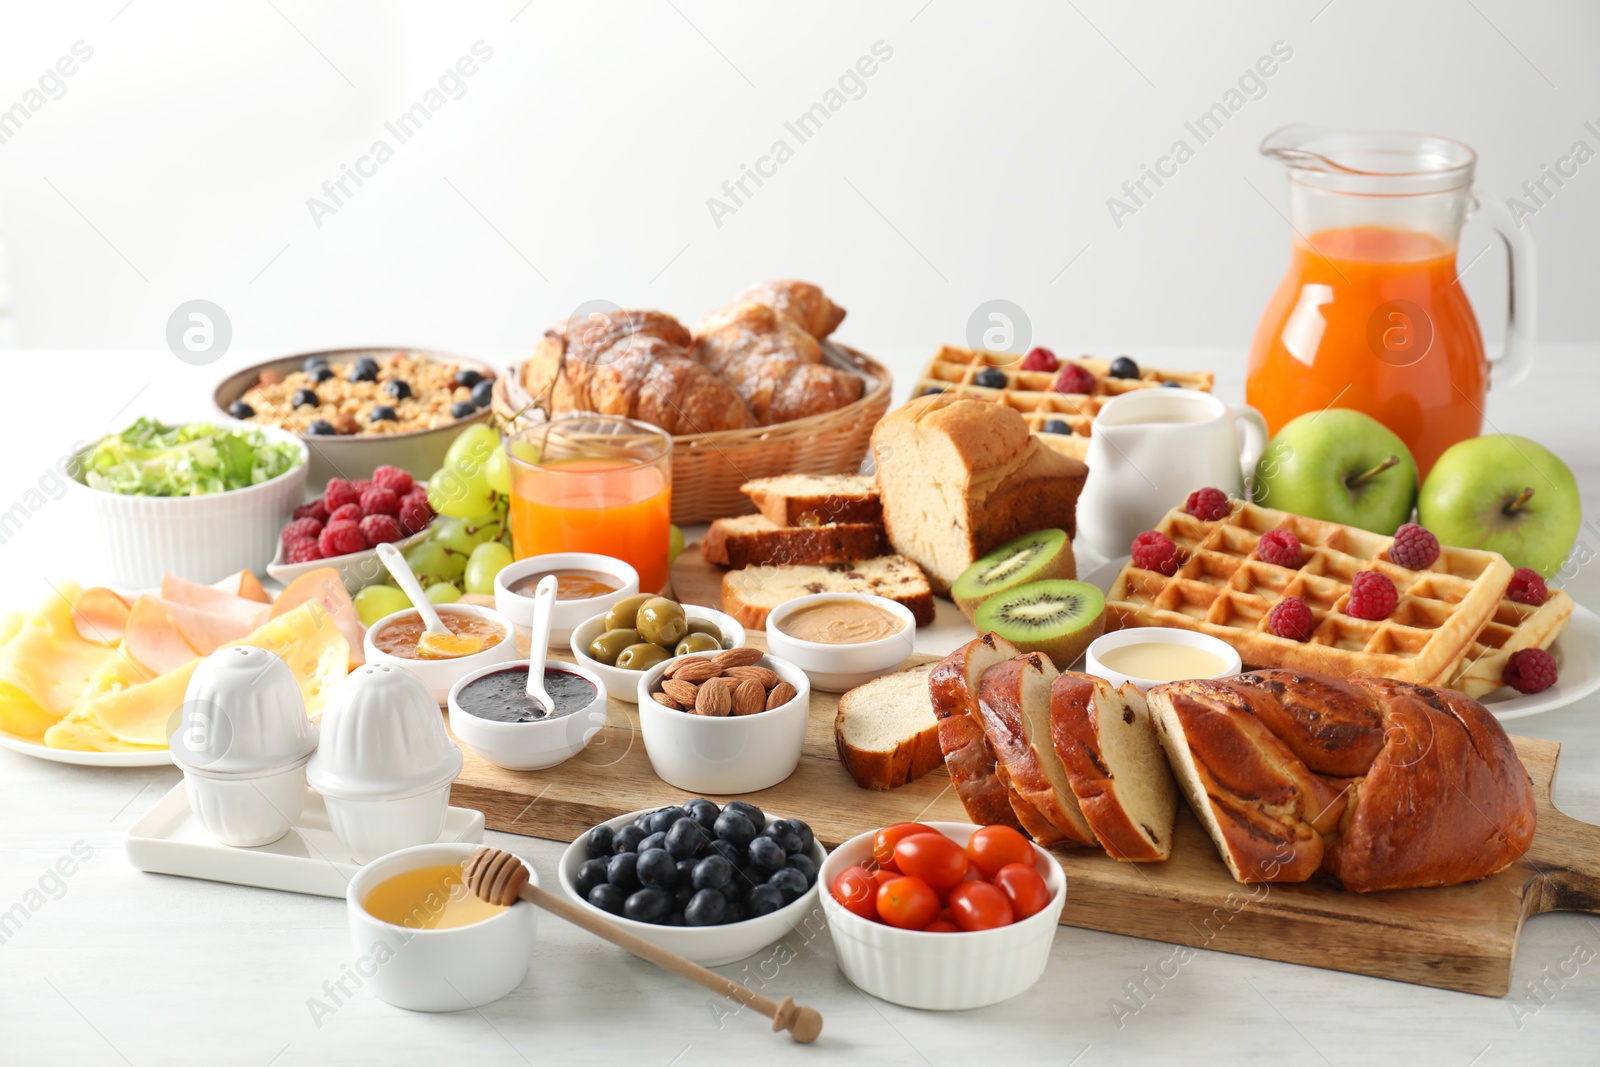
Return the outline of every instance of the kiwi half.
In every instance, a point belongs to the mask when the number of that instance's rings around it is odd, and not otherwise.
[[[1053,579],[1072,579],[1076,577],[1075,559],[1069,537],[1063,530],[1051,528],[1033,532],[1007,542],[972,563],[952,584],[951,595],[962,612],[971,621],[980,603],[995,594],[1029,582]]]
[[[980,632],[991,632],[1011,642],[1023,651],[1044,652],[1060,670],[1070,669],[1091,642],[1104,632],[1105,605],[1102,593],[1092,585],[1074,580],[1044,580],[1020,585],[989,597],[975,611],[972,622]]]

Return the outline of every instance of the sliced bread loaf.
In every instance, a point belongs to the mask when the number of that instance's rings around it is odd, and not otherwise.
[[[939,727],[929,692],[928,680],[934,664],[926,664],[879,678],[844,693],[839,700],[834,729],[837,750],[842,763],[861,788],[886,790],[914,781],[942,765],[944,757],[939,741]]]
[[[762,515],[778,526],[803,526],[836,523],[880,523],[882,516],[876,484],[871,477],[859,475],[832,475],[793,474],[752,480],[741,486],[741,491],[751,498]]]
[[[707,562],[736,568],[759,565],[816,564],[850,562],[877,557],[889,551],[882,525],[866,523],[830,523],[812,526],[779,526],[761,514],[714,520],[701,545],[702,556]]]
[[[939,725],[939,739],[948,772],[970,820],[980,825],[999,824],[1022,830],[1011,804],[1009,790],[996,774],[996,759],[987,739],[981,712],[977,705],[982,674],[990,668],[1020,653],[1016,648],[991,632],[969,642],[935,665],[929,677],[929,693]]]
[[[854,592],[878,595],[906,606],[912,613],[918,625],[926,625],[934,619],[935,607],[927,578],[916,564],[901,556],[889,555],[847,564],[756,566],[727,572],[722,579],[722,609],[746,627],[764,629],[768,613],[782,603],[809,594],[825,592]]]

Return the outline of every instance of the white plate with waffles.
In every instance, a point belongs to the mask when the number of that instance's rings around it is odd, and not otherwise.
[[[1519,694],[1508,688],[1501,688],[1478,698],[1501,722],[1519,719],[1565,707],[1600,690],[1600,615],[1582,605],[1574,607],[1565,629],[1549,647],[1558,664],[1558,683],[1547,690],[1534,694]],[[1102,563],[1080,576],[1081,580],[1104,591],[1109,590],[1129,558],[1125,556]]]

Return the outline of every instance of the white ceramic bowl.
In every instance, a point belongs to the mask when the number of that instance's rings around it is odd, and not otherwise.
[[[892,672],[914,652],[916,624],[913,614],[902,605],[882,597],[856,593],[821,593],[800,597],[781,604],[769,614],[765,628],[769,647],[773,653],[792,661],[805,672],[816,689],[826,692],[843,692]],[[864,602],[876,606],[902,622],[902,630],[878,640],[849,645],[831,644],[802,640],[785,633],[781,624],[791,614],[811,606],[846,601]]]
[[[516,626],[518,634],[526,640],[531,631],[534,611],[534,597],[510,591],[509,585],[535,574],[565,569],[593,571],[609,575],[621,584],[614,592],[597,597],[573,600],[556,600],[552,611],[549,645],[558,648],[566,646],[575,628],[584,620],[598,613],[602,615],[619,601],[640,591],[638,573],[630,564],[610,556],[588,553],[553,553],[520,559],[502,569],[494,581],[495,608]]]
[[[828,893],[821,893],[821,904],[831,932],[837,961],[844,975],[861,990],[889,1002],[918,1009],[963,1010],[995,1004],[1024,992],[1040,978],[1046,967],[1068,887],[1059,861],[1035,844],[1035,862],[1052,894],[1045,909],[1019,922],[994,930],[952,933],[931,933],[900,929],[850,913]],[[840,845],[824,862],[819,873],[819,885],[829,885],[846,868],[870,860],[873,832],[861,834]],[[964,823],[932,822],[928,825],[964,846],[978,826]]]
[[[499,914],[478,923],[446,929],[414,929],[381,921],[366,911],[361,902],[375,886],[391,876],[419,867],[463,862],[480,846],[472,843],[436,843],[416,846],[387,854],[365,865],[350,881],[346,896],[348,923],[354,957],[353,969],[380,1000],[413,1011],[443,1012],[482,1007],[516,989],[525,978],[536,939],[536,906],[521,900]],[[538,885],[538,875],[529,864],[530,884]]]
[[[1085,672],[1104,678],[1116,686],[1131,681],[1142,693],[1152,687],[1178,678],[1144,678],[1125,674],[1105,666],[1099,658],[1108,651],[1136,644],[1147,643],[1172,645],[1201,650],[1216,656],[1223,664],[1223,670],[1203,677],[1210,678],[1225,677],[1239,673],[1243,667],[1238,652],[1225,642],[1205,634],[1175,628],[1157,627],[1136,627],[1105,633],[1090,644],[1085,655]]]
[[[588,681],[595,689],[595,697],[588,705],[572,713],[544,721],[511,723],[488,720],[462,710],[458,703],[459,695],[465,687],[480,678],[498,671],[519,668],[526,672],[530,661],[521,660],[481,668],[457,680],[448,697],[450,729],[456,738],[490,763],[512,770],[538,770],[556,766],[582,751],[605,723],[607,710],[606,692],[603,680],[592,671],[574,664],[547,662],[546,669],[571,673]]]
[[[695,794],[727,796],[763,790],[784,781],[795,771],[802,751],[809,714],[810,686],[805,673],[792,664],[769,655],[758,661],[796,689],[796,697],[777,708],[743,716],[710,717],[669,709],[649,696],[658,686],[669,660],[648,669],[638,681],[639,721],[645,748],[655,773],[668,784]],[[702,658],[716,655],[715,651],[691,654]]]
[[[633,934],[703,966],[722,966],[748,957],[802,927],[801,937],[808,941],[823,929],[823,917],[817,906],[822,876],[803,896],[774,912],[733,923],[704,927],[678,927],[634,921],[596,907],[576,894],[576,881],[583,862],[588,858],[586,832],[568,846],[559,863],[559,881],[564,894],[580,907]],[[609,819],[603,825],[617,829],[632,823],[641,813],[658,809],[645,809]],[[827,854],[818,841],[813,846],[811,857],[821,869]],[[767,825],[787,816],[767,815]]]
[[[272,479],[250,487],[209,495],[185,497],[150,497],[127,495],[91,488],[69,475],[68,490],[86,502],[101,533],[102,550],[113,586],[135,589],[157,587],[168,574],[208,585],[246,568],[260,573],[274,557],[281,531],[305,496],[308,465],[305,445],[294,435],[269,427],[257,427],[268,440],[293,444],[300,456],[292,468]],[[87,452],[87,448],[74,455],[72,470]],[[242,424],[219,420],[218,425],[237,427]]]
[[[324,567],[331,567],[337,570],[347,591],[353,593],[369,585],[390,581],[390,576],[384,564],[378,559],[375,548],[301,563],[289,563],[280,538],[276,553],[265,569],[270,577],[286,585],[310,571]],[[394,543],[396,548],[404,552],[427,539],[434,528],[432,523],[427,527]]]
[[[515,630],[509,619],[492,609],[460,603],[435,605],[440,615],[472,615],[488,619],[499,625],[504,636],[500,642],[477,653],[452,659],[432,660],[409,659],[382,652],[375,643],[375,638],[387,627],[402,619],[416,617],[416,608],[406,608],[378,620],[367,631],[364,640],[365,661],[370,664],[382,664],[402,668],[422,682],[430,689],[439,705],[444,705],[451,689],[460,678],[483,667],[511,662],[517,657]]]
[[[610,697],[630,703],[639,702],[638,682],[644,672],[620,668],[602,663],[588,654],[588,646],[604,629],[604,612],[582,621],[571,633],[569,645],[578,663],[598,675],[604,680],[607,693]],[[692,605],[682,605],[687,618],[704,620],[715,624],[724,636],[724,648],[741,648],[746,644],[746,630],[729,615],[713,609]]]

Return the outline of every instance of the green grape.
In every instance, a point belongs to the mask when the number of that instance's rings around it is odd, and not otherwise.
[[[361,623],[369,627],[386,616],[405,609],[411,606],[408,597],[396,586],[385,584],[373,584],[356,591],[353,598]]]
[[[451,466],[447,465],[439,470],[428,482],[427,499],[434,511],[448,517],[465,518],[481,514],[491,509],[495,502],[495,495],[481,469]]]
[[[466,555],[450,552],[431,537],[409,550],[405,555],[408,563],[421,582],[426,586],[438,583],[454,582],[460,578],[465,568]]]
[[[446,517],[438,520],[430,536],[430,540],[439,544],[451,552],[467,557],[476,546],[478,540],[471,528],[469,519],[455,517]]]
[[[466,471],[481,471],[492,454],[499,449],[500,439],[498,432],[490,426],[483,424],[476,424],[464,430],[452,443],[445,456],[444,463],[446,467],[453,467]]]
[[[505,446],[510,456],[530,465],[538,463],[541,455],[539,447],[534,441],[519,437],[510,439]]]
[[[454,602],[460,599],[462,595],[461,590],[455,585],[447,582],[432,585],[427,588],[426,595],[429,601],[435,604],[445,604]]]
[[[494,581],[497,574],[513,560],[511,551],[497,541],[486,541],[473,550],[465,569],[465,586],[468,593],[488,595],[494,593]]]
[[[490,485],[498,494],[510,494],[510,474],[509,463],[506,451],[502,448],[496,448],[486,461],[484,471]]]
[[[685,537],[681,528],[675,524],[669,526],[669,563],[676,560],[685,547]]]
[[[506,517],[504,511],[499,509],[465,520],[465,525],[469,536],[473,538],[472,548],[487,542],[500,540],[506,529]]]

